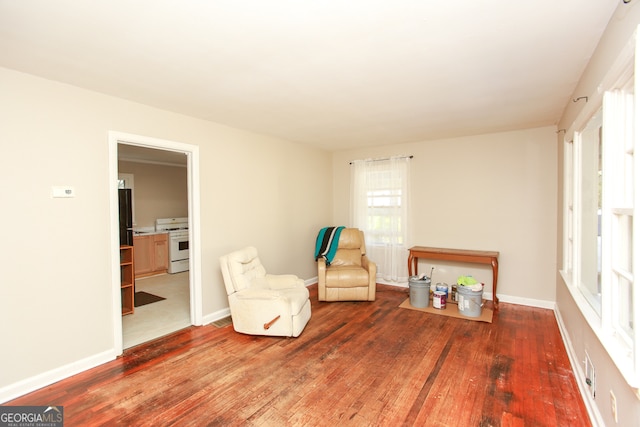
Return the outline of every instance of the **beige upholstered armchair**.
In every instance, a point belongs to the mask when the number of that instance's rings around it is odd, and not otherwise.
[[[328,267],[324,259],[317,259],[318,273],[318,301],[374,301],[376,292],[376,264],[367,258],[365,245],[364,234],[361,230],[354,228],[344,228],[340,233],[336,254]]]
[[[303,280],[294,275],[275,275],[267,274],[259,259],[256,248],[248,247],[220,257],[220,261],[225,287],[227,291],[233,326],[236,332],[254,335],[286,336],[298,337],[311,317],[311,306],[308,290],[304,284]]]

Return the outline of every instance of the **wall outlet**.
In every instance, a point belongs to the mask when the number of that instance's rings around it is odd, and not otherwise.
[[[596,393],[596,379],[595,370],[590,358],[587,352],[585,350],[585,381],[589,389],[591,397],[595,399]]]
[[[611,389],[610,391],[610,395],[611,409],[612,415],[616,423],[618,423],[617,409],[617,405],[616,398],[614,393]]]

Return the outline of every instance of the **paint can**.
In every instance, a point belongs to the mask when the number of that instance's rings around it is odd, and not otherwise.
[[[410,304],[417,308],[424,308],[429,306],[429,299],[430,279],[425,277],[421,278],[418,276],[412,276],[409,278],[410,300]]]
[[[438,309],[445,309],[446,307],[446,296],[445,292],[441,291],[435,291],[433,297],[433,308]]]
[[[445,299],[448,299],[449,288],[447,284],[445,283],[437,283],[436,286],[436,291],[440,291],[445,293]]]
[[[483,290],[474,291],[465,286],[458,286],[458,308],[460,314],[469,317],[480,317],[482,313],[482,305],[483,307],[482,298]]]

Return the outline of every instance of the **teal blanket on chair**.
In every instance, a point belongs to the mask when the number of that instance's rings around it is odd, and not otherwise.
[[[315,260],[324,259],[327,265],[330,265],[334,257],[337,250],[339,238],[342,230],[345,226],[341,226],[337,227],[325,227],[321,229],[317,237],[316,243]]]

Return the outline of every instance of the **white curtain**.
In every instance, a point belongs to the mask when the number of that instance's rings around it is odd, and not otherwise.
[[[351,225],[364,231],[368,258],[377,263],[378,277],[386,281],[399,282],[408,282],[408,270],[407,266],[409,242],[409,212],[410,188],[409,184],[410,170],[410,158],[405,156],[387,159],[353,161],[351,165]]]

